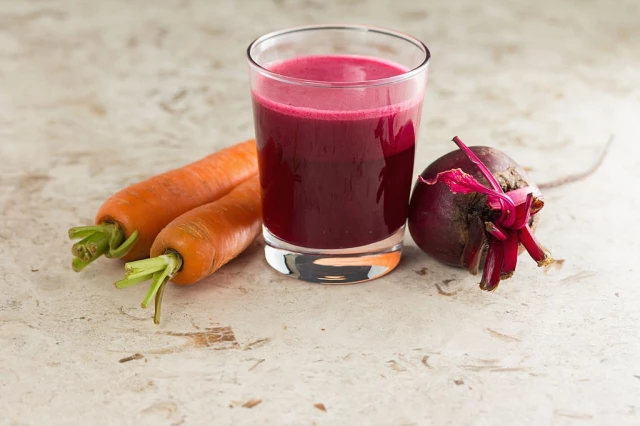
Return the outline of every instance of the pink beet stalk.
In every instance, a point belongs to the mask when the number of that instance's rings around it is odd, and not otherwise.
[[[498,241],[494,241],[489,246],[483,272],[482,278],[480,284],[480,288],[484,290],[491,291],[496,289],[501,279],[501,269],[503,261],[504,251],[504,246],[502,242]]]
[[[527,186],[507,192],[506,191],[506,195],[512,200],[515,205],[519,205],[526,201],[528,194],[532,194],[536,200],[542,195],[540,191],[537,187]],[[487,202],[488,206],[497,210],[500,209],[501,206],[498,200],[488,200]]]
[[[507,211],[509,216],[515,218],[516,211],[514,202],[505,194],[486,187],[479,182],[472,176],[464,172],[460,169],[454,169],[439,173],[434,179],[426,180],[420,176],[419,179],[426,184],[432,185],[438,182],[445,183],[453,193],[460,193],[464,194],[473,193],[481,193],[487,195],[487,199],[491,201],[490,206],[499,206],[494,210],[500,210]]]
[[[477,166],[479,170],[488,181],[490,185],[496,193],[502,193],[504,192],[496,178],[491,172],[473,152],[460,140],[458,136],[455,136],[452,141],[462,150],[472,163],[473,163]],[[501,221],[505,221],[509,223],[512,223],[514,219],[513,214],[514,213],[512,209],[505,209],[503,204],[502,204],[501,215]],[[503,199],[499,200],[502,203]]]
[[[486,222],[485,224],[485,228],[487,232],[488,232],[497,239],[501,241],[505,241],[507,238],[507,231],[503,230],[505,229],[501,229],[502,227],[491,222]]]
[[[485,228],[479,217],[470,218],[470,223],[468,241],[464,248],[461,259],[462,263],[462,266],[475,276],[478,272],[483,252],[487,240],[485,232]]]
[[[527,225],[518,231],[519,239],[529,254],[538,264],[538,266],[544,266],[552,262],[552,258],[548,250],[539,243],[533,233],[530,227]]]
[[[512,224],[513,229],[520,229],[527,225],[529,221],[533,204],[533,194],[529,193],[527,196],[525,203],[524,201],[524,206],[519,217],[517,217],[513,225]]]
[[[517,231],[511,230],[508,235],[506,240],[504,242],[504,255],[501,270],[501,279],[507,279],[511,277],[515,271],[519,252],[519,237]]]
[[[475,164],[483,175],[488,181],[490,185],[495,191],[499,192],[503,192],[502,188],[496,179],[491,172],[473,152],[460,140],[458,136],[453,137],[453,141],[465,154],[471,162]]]

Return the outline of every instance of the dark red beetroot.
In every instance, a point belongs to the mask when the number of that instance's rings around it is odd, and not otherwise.
[[[409,211],[409,230],[416,244],[426,253],[446,264],[465,268],[474,274],[478,273],[480,263],[484,259],[483,274],[480,287],[485,290],[495,290],[500,280],[511,277],[515,269],[519,252],[525,248],[540,267],[552,261],[549,252],[538,243],[533,234],[539,211],[543,206],[539,189],[527,176],[523,169],[512,159],[497,149],[479,146],[468,148],[455,136],[454,141],[460,149],[449,153],[436,160],[424,170],[415,186],[411,199]]]

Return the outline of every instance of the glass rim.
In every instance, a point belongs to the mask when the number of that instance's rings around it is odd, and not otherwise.
[[[424,71],[428,66],[431,55],[429,50],[423,42],[416,38],[394,30],[375,26],[363,25],[330,25],[320,24],[294,27],[271,32],[257,38],[250,43],[246,51],[246,56],[250,67],[263,75],[281,82],[302,86],[330,88],[361,88],[398,83],[412,78]],[[252,55],[254,48],[265,41],[284,35],[293,33],[319,30],[342,30],[364,32],[371,32],[399,38],[412,44],[421,50],[424,55],[423,61],[416,67],[396,76],[381,79],[346,82],[330,82],[304,79],[286,76],[269,70],[257,62]]]

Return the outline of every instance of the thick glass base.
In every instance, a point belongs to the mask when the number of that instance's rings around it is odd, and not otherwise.
[[[300,247],[289,244],[279,239],[263,227],[263,233],[266,244],[265,249],[265,256],[268,262],[273,268],[282,273],[307,282],[327,284],[351,284],[369,281],[385,275],[394,269],[398,264],[401,257],[405,227],[404,226],[395,233],[386,239],[373,244],[354,248],[331,250],[317,250]]]

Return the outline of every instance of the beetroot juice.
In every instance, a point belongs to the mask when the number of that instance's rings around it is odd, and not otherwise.
[[[344,90],[328,88],[308,89],[284,84],[264,78],[253,92],[254,114],[262,187],[264,224],[271,233],[288,243],[303,247],[321,249],[337,249],[363,246],[385,239],[401,228],[406,221],[409,195],[412,183],[416,133],[419,124],[422,98],[420,92],[410,101],[393,103],[394,94],[389,87]],[[305,56],[270,64],[267,68],[274,73],[299,79],[332,82],[344,82],[377,80],[404,74],[406,69],[393,63],[366,57],[324,56]]]

